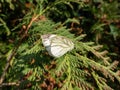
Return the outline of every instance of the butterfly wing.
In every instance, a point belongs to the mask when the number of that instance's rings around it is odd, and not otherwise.
[[[73,50],[74,45],[71,40],[68,39],[64,37],[60,36],[55,36],[55,37],[51,39],[51,54],[56,57],[59,57],[63,55],[67,52],[71,50],[72,48]]]
[[[49,52],[50,55],[55,57],[59,57],[65,54],[67,51],[66,51],[62,48],[59,46],[54,46],[56,47],[51,47],[50,50],[50,54]]]

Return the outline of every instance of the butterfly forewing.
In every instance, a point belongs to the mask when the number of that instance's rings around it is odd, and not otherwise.
[[[60,37],[54,36],[56,37],[52,39],[51,42],[52,45],[50,46],[60,46],[64,48],[70,48],[72,45],[72,49],[74,45],[73,45],[72,41],[67,38],[66,38],[62,36],[58,36]]]

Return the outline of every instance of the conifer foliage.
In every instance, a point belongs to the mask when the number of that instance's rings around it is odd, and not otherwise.
[[[48,18],[49,17],[51,12],[57,10],[55,11],[59,12],[56,5],[63,5],[68,6],[72,9],[73,8],[71,3],[79,4],[82,8],[84,6],[84,2],[81,0],[82,1],[76,0],[54,0],[54,2],[49,2],[48,4],[48,0],[36,0],[37,6],[32,8],[30,12],[27,12],[27,13],[23,18],[18,26],[14,27],[13,31],[17,29],[21,28],[21,31],[19,35],[19,38],[17,38],[14,47],[11,51],[9,51],[7,55],[6,55],[9,68],[5,74],[5,75],[6,76],[2,75],[5,71],[4,70],[2,71],[0,81],[0,88],[8,88],[4,86],[11,86],[11,90],[20,88],[18,89],[47,90],[99,90],[113,90],[113,88],[109,84],[108,80],[113,83],[114,83],[115,79],[120,85],[120,71],[117,71],[117,69],[118,61],[111,62],[113,61],[107,55],[108,52],[105,50],[106,51],[101,51],[102,45],[97,45],[93,42],[84,42],[84,38],[86,37],[86,34],[82,34],[79,36],[75,36],[74,34],[70,33],[70,29],[65,26],[67,24],[60,23],[56,23]],[[72,40],[74,44],[75,45],[73,50],[67,53],[61,57],[59,58],[55,58],[50,56],[43,45],[41,39],[41,35],[43,35],[44,34],[54,34],[63,36],[68,38]],[[75,20],[70,20],[73,22],[78,22]]]

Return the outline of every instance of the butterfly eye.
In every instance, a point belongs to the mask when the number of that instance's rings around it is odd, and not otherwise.
[[[50,37],[50,34],[46,34],[41,36],[42,39],[46,39]]]
[[[62,36],[58,36],[53,34],[46,34],[41,36],[43,45],[44,45],[49,54],[50,55],[54,57],[60,57],[64,55],[66,53],[74,48],[74,46],[73,42],[69,39]]]

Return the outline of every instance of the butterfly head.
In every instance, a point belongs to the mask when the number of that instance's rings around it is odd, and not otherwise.
[[[51,42],[51,38],[57,35],[51,34],[44,34],[46,35],[41,35],[42,40],[43,44],[45,47],[50,46]]]

